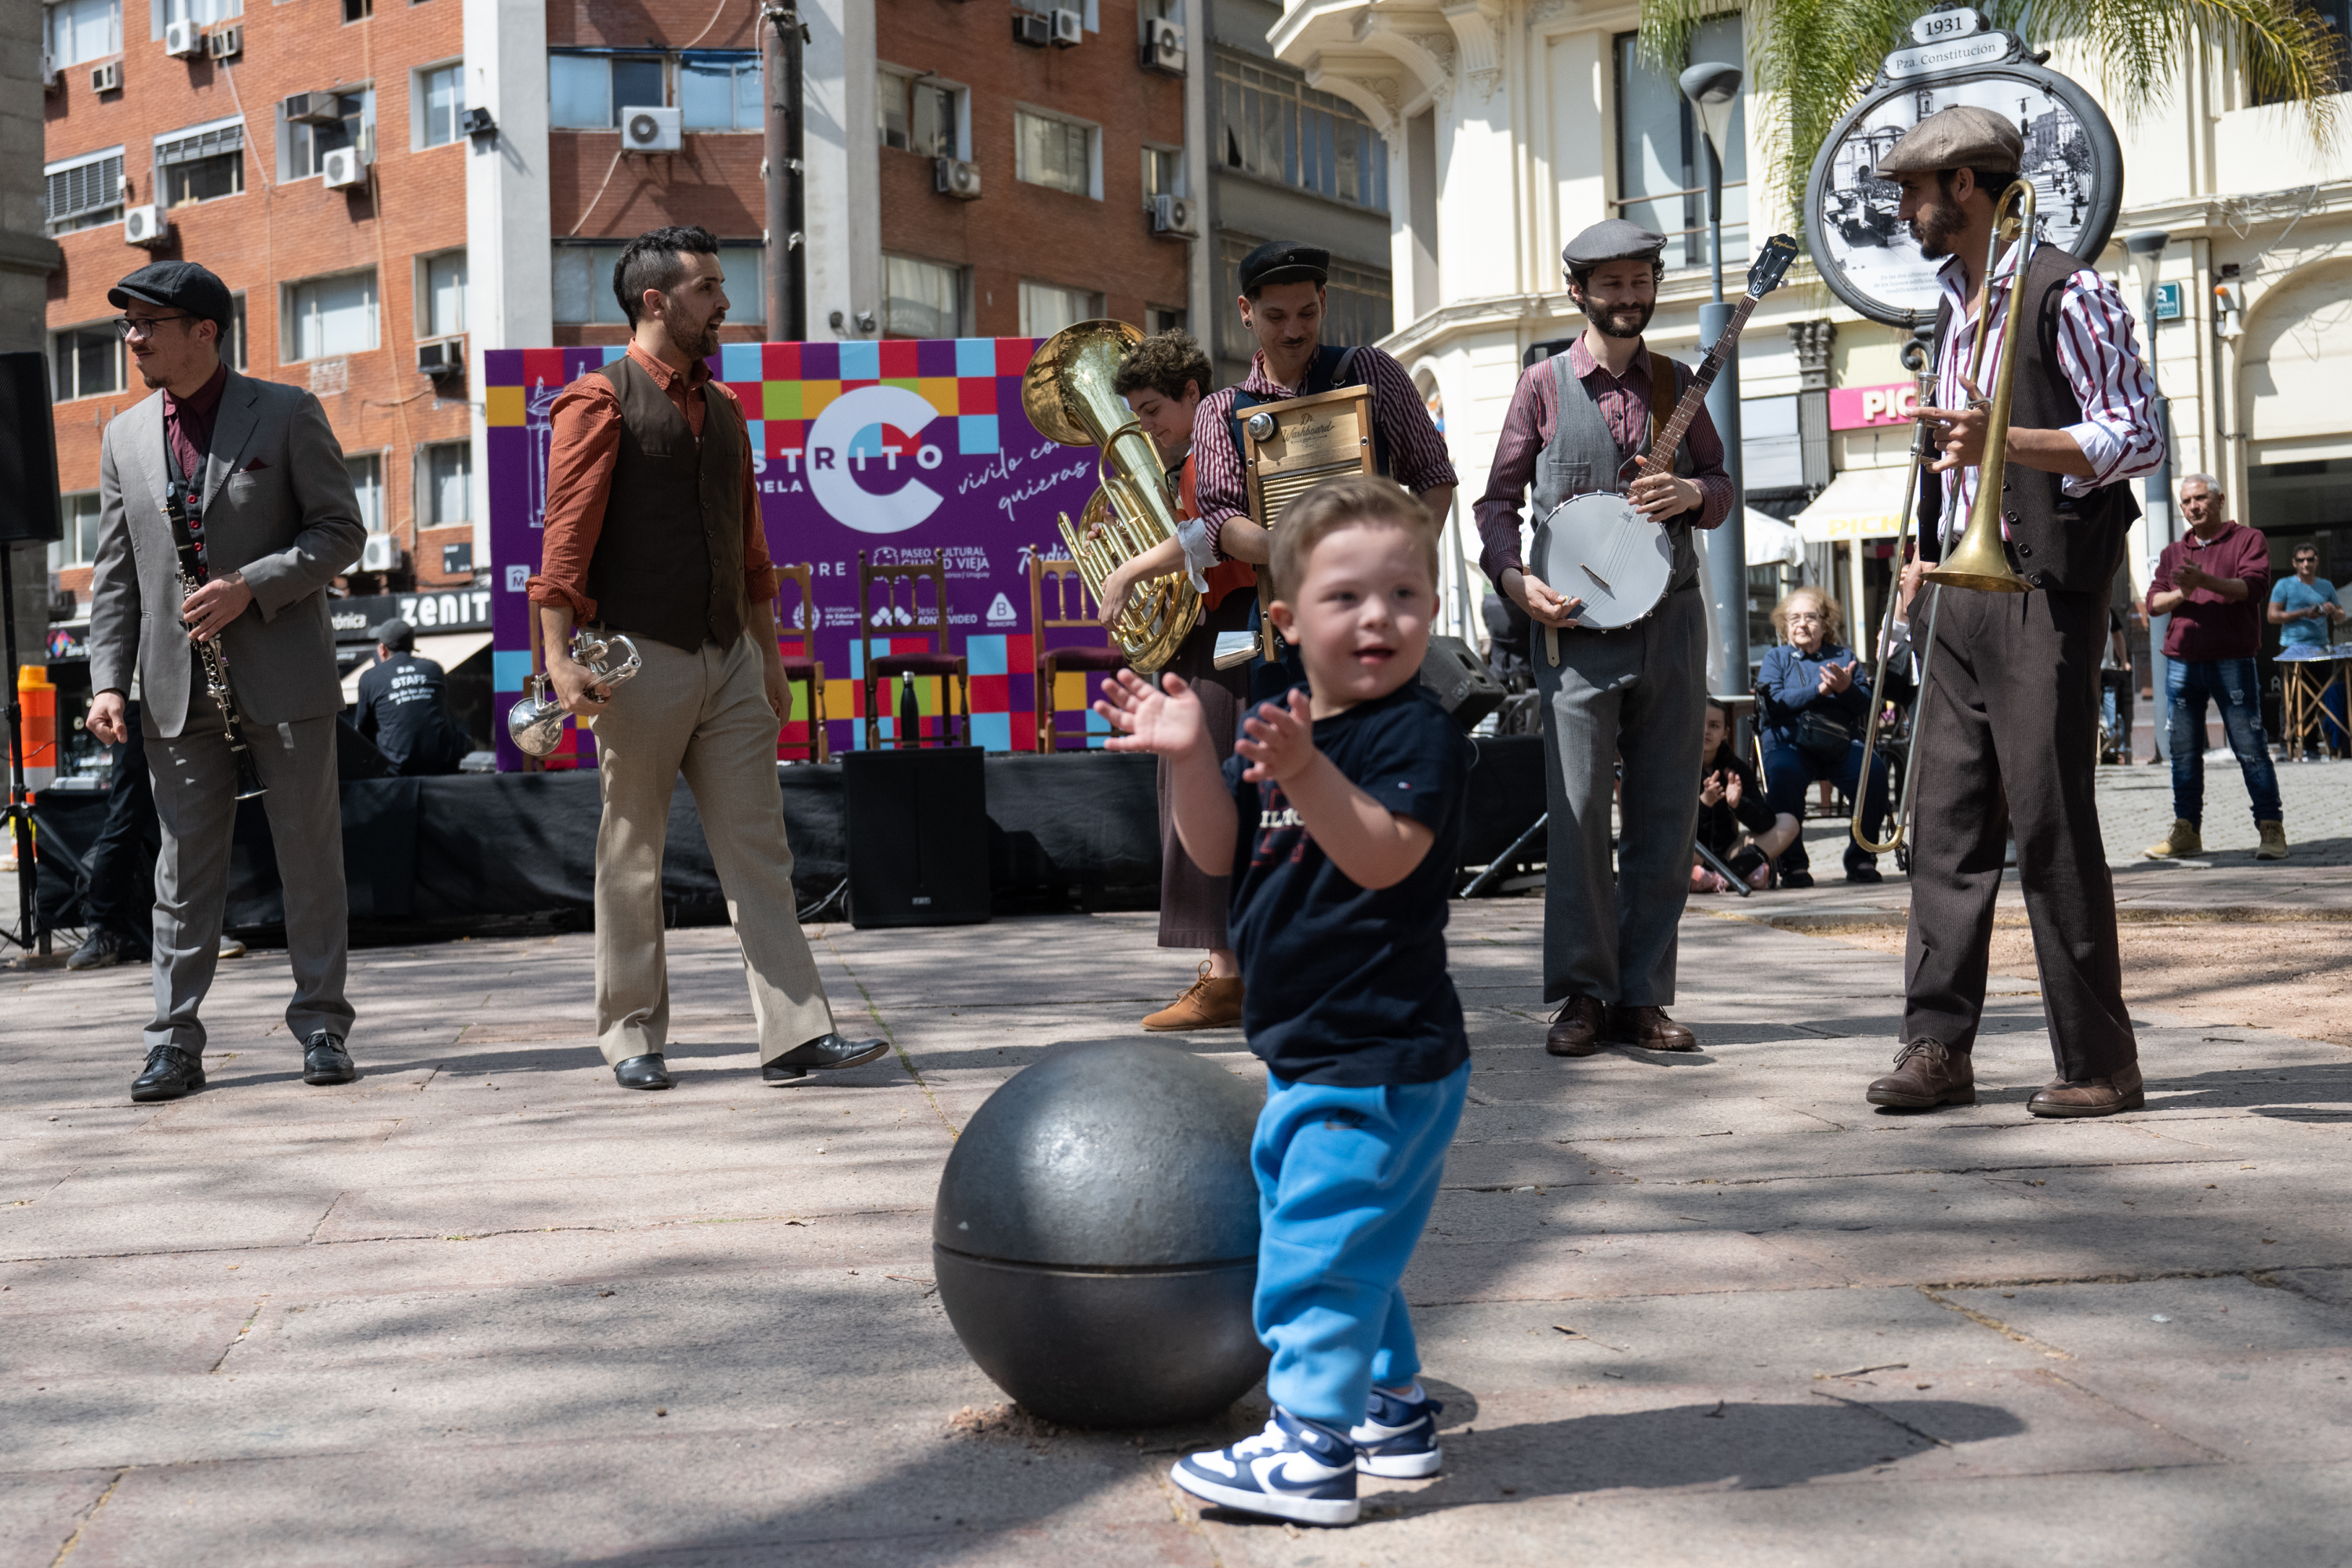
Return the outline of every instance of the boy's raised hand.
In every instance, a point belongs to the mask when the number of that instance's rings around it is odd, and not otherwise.
[[[1246,782],[1287,781],[1313,763],[1318,753],[1313,742],[1310,700],[1305,689],[1293,689],[1288,694],[1287,706],[1270,701],[1260,704],[1244,721],[1234,748],[1250,764],[1242,776]]]
[[[1115,732],[1106,744],[1108,750],[1176,756],[1202,742],[1206,735],[1206,724],[1201,703],[1185,680],[1172,673],[1162,676],[1158,688],[1130,669],[1122,669],[1102,682],[1103,698],[1093,704],[1094,710],[1105,718]]]

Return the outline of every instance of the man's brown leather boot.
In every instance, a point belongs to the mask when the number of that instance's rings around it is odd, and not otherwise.
[[[1693,1031],[1671,1019],[1663,1007],[1612,1005],[1608,1009],[1602,1033],[1605,1043],[1661,1051],[1695,1051],[1699,1047]]]
[[[2100,1117],[2145,1107],[2143,1075],[2135,1062],[2108,1078],[2074,1081],[2060,1080],[2044,1087],[2029,1100],[2029,1111],[2037,1116],[2052,1118],[2079,1118]]]
[[[1595,997],[1571,996],[1566,1000],[1548,1030],[1544,1047],[1549,1054],[1564,1057],[1589,1057],[1601,1049],[1600,1030],[1602,1018],[1602,1005]]]
[[[1927,1038],[1903,1044],[1895,1060],[1894,1071],[1871,1082],[1865,1095],[1869,1103],[1901,1109],[1925,1110],[1948,1105],[1973,1105],[1976,1101],[1971,1055]]]

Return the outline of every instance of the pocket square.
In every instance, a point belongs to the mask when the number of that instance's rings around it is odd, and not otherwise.
[[[240,471],[246,473],[253,473],[262,471],[268,467],[265,460],[257,458]]]

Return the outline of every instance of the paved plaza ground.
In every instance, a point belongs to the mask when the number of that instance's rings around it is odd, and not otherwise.
[[[1998,976],[1979,1058],[1982,1103],[1923,1118],[1872,1111],[1860,1091],[1893,1052],[1901,958],[1857,940],[1901,921],[1900,879],[1864,896],[1832,879],[1810,896],[1696,900],[1684,922],[1679,1005],[1705,1048],[1559,1061],[1540,1051],[1538,900],[1457,905],[1453,958],[1475,1051],[1471,1105],[1409,1288],[1446,1424],[1447,1474],[1431,1482],[1371,1482],[1360,1526],[1316,1532],[1205,1511],[1164,1483],[1173,1455],[1262,1422],[1262,1393],[1214,1426],[1132,1433],[1054,1431],[1025,1421],[968,1362],[930,1286],[929,1209],[950,1143],[991,1090],[1056,1043],[1119,1037],[1190,975],[1145,915],[1063,916],[898,933],[811,928],[844,1029],[887,1033],[893,1057],[799,1090],[760,1086],[735,944],[724,931],[673,932],[676,1090],[621,1092],[590,1043],[590,938],[458,942],[355,956],[357,1085],[306,1089],[282,1025],[283,953],[226,963],[210,1005],[212,1088],[177,1104],[130,1106],[144,973],[7,974],[0,1096],[0,1568],[150,1564],[1284,1563],[2346,1564],[2352,1550],[2352,1060],[2344,1046],[2217,1018],[2195,993],[2134,982],[2149,1108],[2104,1122],[2034,1123],[2023,1105],[2051,1068],[2033,982]],[[2265,931],[2281,946],[2352,909],[2352,874],[2315,855],[2258,868],[2220,838],[2209,866],[2119,870],[2119,899],[2151,927]],[[1258,1076],[1236,1033],[1185,1042],[1238,1075]]]

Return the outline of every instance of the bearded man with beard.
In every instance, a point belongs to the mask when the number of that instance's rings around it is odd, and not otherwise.
[[[598,1043],[621,1088],[660,1090],[672,1085],[664,1062],[668,1010],[660,868],[674,783],[687,780],[740,941],[758,1030],[762,1081],[779,1086],[806,1083],[810,1069],[855,1067],[887,1054],[886,1042],[842,1040],[798,921],[776,769],[776,738],[792,708],[772,618],[777,579],[763,540],[747,423],[735,394],[708,369],[729,306],[715,237],[703,228],[668,226],[642,235],[627,246],[614,268],[614,289],[633,330],[626,353],[571,383],[553,406],[541,573],[528,581],[554,693],[595,735],[603,812],[595,859],[595,993]],[[618,687],[596,683],[569,652],[574,623],[628,635],[644,661],[637,675]]]
[[[1532,479],[1537,521],[1576,495],[1615,489],[1622,461],[1643,449],[1694,378],[1690,368],[1645,349],[1642,336],[1654,310],[1664,237],[1628,222],[1612,219],[1584,230],[1562,252],[1569,292],[1589,323],[1569,350],[1527,370],[1516,388],[1486,490],[1475,509],[1486,575],[1539,625],[1560,628],[1559,663],[1539,653],[1533,661],[1541,695],[1549,811],[1543,996],[1560,1006],[1545,1043],[1555,1056],[1591,1056],[1605,1043],[1656,1050],[1696,1050],[1694,1034],[1665,1014],[1675,994],[1677,924],[1688,892],[1704,717],[1706,630],[1693,530],[1717,527],[1736,501],[1720,437],[1703,407],[1690,426],[1671,472],[1641,477],[1627,494],[1636,510],[1672,537],[1669,589],[1651,616],[1615,632],[1579,626],[1580,603],[1527,572],[1521,548],[1521,497]],[[1610,808],[1621,761],[1622,829],[1612,878]]]

